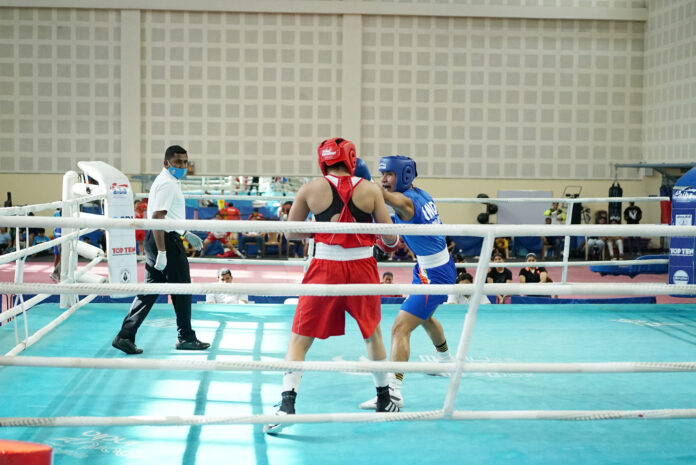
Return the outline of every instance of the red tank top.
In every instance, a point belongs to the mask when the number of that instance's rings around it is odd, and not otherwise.
[[[339,177],[330,175],[323,177],[329,182],[334,185],[343,205],[337,222],[348,223],[354,223],[355,220],[347,206],[352,197],[355,188],[363,179],[349,176],[341,176]],[[323,233],[317,233],[314,238],[315,242],[319,242],[331,245],[339,245],[344,248],[371,247],[375,244],[375,234],[345,234]]]

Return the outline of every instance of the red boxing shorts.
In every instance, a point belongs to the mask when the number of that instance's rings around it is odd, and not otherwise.
[[[300,335],[322,339],[345,334],[345,312],[349,313],[357,322],[363,338],[367,339],[373,334],[381,319],[381,301],[378,295],[366,296],[300,296],[293,322],[292,332]],[[365,259],[346,261],[339,261],[319,259],[313,259],[303,279],[302,284],[380,284],[375,258],[370,257]]]

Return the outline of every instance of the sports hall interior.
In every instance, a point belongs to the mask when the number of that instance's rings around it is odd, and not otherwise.
[[[559,197],[577,192],[581,198],[606,197],[613,182],[620,182],[624,197],[658,196],[696,163],[696,2],[692,0],[245,0],[151,1],[0,0],[0,202],[10,191],[15,207],[61,200],[63,176],[81,161],[104,161],[130,177],[134,193],[145,193],[152,178],[162,169],[164,149],[174,143],[185,147],[196,169],[187,182],[229,177],[241,180],[240,204],[251,209],[244,190],[252,178],[304,180],[320,176],[315,147],[323,140],[338,136],[351,140],[377,180],[380,156],[408,155],[417,161],[417,185],[437,198],[497,197],[501,191]],[[404,463],[672,463],[693,463],[694,419],[635,422],[413,422],[297,425],[279,438],[263,436],[259,425],[59,428],[0,428],[0,438],[52,444],[55,464],[226,463],[284,464],[368,462],[393,458]],[[481,331],[472,342],[472,358],[481,361],[526,361],[695,360],[694,300],[658,295],[659,312],[648,306],[577,305],[564,312],[541,304],[524,317],[525,305],[493,305],[481,316]],[[270,413],[281,376],[274,372],[246,372],[243,377],[195,372],[135,372],[139,381],[157,386],[154,403],[120,398],[137,394],[118,370],[89,372],[36,368],[23,370],[7,385],[20,394],[0,416],[134,415],[179,412],[210,415]],[[590,373],[582,384],[556,375],[508,376],[498,392],[492,386],[496,373],[463,379],[469,397],[461,395],[457,408],[529,409],[542,408],[693,408],[693,374],[613,374],[610,382]],[[283,359],[292,310],[288,305],[223,308],[196,303],[203,335],[217,342],[207,359]],[[34,348],[31,356],[110,357],[107,337],[128,310],[99,302]],[[313,374],[307,379],[303,413],[348,412],[367,395],[365,376]],[[414,373],[411,390],[414,409],[440,409],[448,381]],[[299,282],[301,269],[230,264],[237,282]],[[148,343],[153,358],[175,357],[160,332],[171,337],[171,307],[164,299],[153,311]],[[316,350],[318,360],[358,359],[363,354],[357,328],[350,326],[344,338]],[[470,203],[441,203],[438,208],[443,224],[475,224],[486,206]],[[441,313],[454,346],[462,331],[463,309],[452,304]],[[27,260],[27,274],[36,283],[50,283],[50,257]],[[661,224],[665,218],[660,202],[641,202],[642,224]],[[193,263],[193,281],[214,282],[218,265]],[[619,283],[666,283],[666,275],[610,278]],[[570,271],[571,278],[585,284],[603,279],[586,268]],[[55,304],[31,322],[35,329],[61,313]],[[385,303],[383,331],[387,334],[399,306]],[[9,324],[0,327],[2,353],[14,346]],[[627,332],[611,332],[605,322],[633,322]],[[14,269],[0,264],[0,283],[14,280]],[[397,282],[410,282],[410,268],[394,268]],[[665,242],[655,236],[648,248],[665,254]],[[414,355],[432,349],[421,339],[414,343]],[[229,403],[226,388],[249,393]],[[638,323],[662,318],[664,327],[639,327]],[[333,391],[342,393],[335,406],[326,399]],[[605,204],[584,204],[594,212],[608,209]],[[560,268],[552,268],[549,275],[560,282]],[[528,222],[543,225],[543,213]]]

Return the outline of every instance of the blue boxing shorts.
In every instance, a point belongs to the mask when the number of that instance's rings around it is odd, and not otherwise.
[[[421,270],[418,264],[414,267],[412,284],[455,284],[456,280],[456,268],[451,256],[449,262],[437,267]],[[431,316],[439,305],[447,301],[448,295],[410,295],[402,304],[401,309],[419,318],[426,319]]]
[[[54,239],[61,237],[61,228],[55,228],[54,233]],[[61,253],[61,251],[60,246],[55,246],[54,245],[53,250],[54,255],[60,255]]]

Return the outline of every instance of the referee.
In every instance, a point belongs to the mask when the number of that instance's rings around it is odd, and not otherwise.
[[[199,251],[202,246],[202,240],[196,235],[185,230],[148,230],[144,243],[146,258],[146,283],[191,283],[189,265],[181,237],[183,235],[189,243]],[[148,219],[185,219],[185,201],[179,182],[185,175],[188,167],[188,156],[186,150],[180,146],[174,145],[165,150],[164,167],[154,181],[150,190],[148,205]],[[118,333],[111,345],[127,354],[139,354],[144,351],[135,345],[135,336],[140,326],[150,311],[158,296],[154,294],[137,295]],[[206,350],[211,344],[198,340],[191,326],[191,295],[179,295],[175,294],[171,296],[177,320],[178,338],[175,348],[179,350]]]

